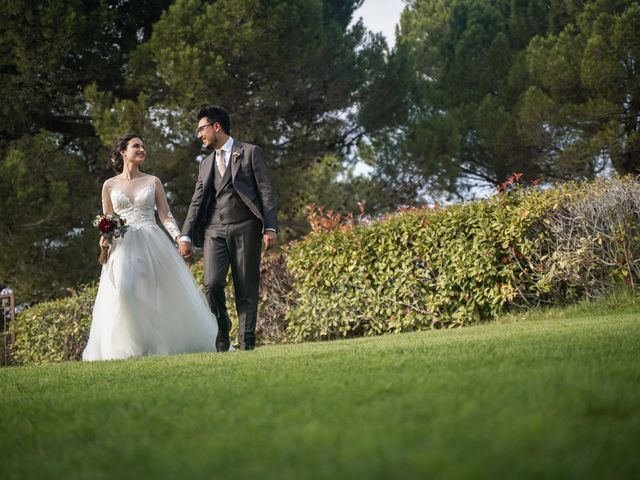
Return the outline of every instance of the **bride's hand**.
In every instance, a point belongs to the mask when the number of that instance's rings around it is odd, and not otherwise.
[[[109,246],[109,242],[105,237],[101,236],[100,235],[99,246],[101,247],[105,246]]]

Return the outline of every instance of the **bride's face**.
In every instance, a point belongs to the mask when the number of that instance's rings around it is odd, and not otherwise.
[[[127,162],[132,163],[138,165],[143,163],[146,155],[144,144],[142,140],[137,137],[133,137],[135,138],[130,139],[127,145],[127,147],[122,153],[123,159]]]

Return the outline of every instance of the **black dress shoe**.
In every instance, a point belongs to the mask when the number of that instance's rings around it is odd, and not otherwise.
[[[224,332],[222,335],[219,333],[216,339],[215,345],[216,347],[216,351],[219,352],[225,352],[229,351],[230,347],[230,340],[228,334],[225,335]]]

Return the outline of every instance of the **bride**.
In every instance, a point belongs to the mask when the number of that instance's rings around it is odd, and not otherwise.
[[[123,237],[112,240],[108,259],[102,269],[99,287],[93,310],[93,316],[89,340],[82,356],[84,361],[114,359],[146,355],[164,355],[188,352],[215,351],[215,340],[217,333],[217,323],[188,268],[165,233],[156,225],[155,208],[165,228],[174,240],[180,236],[180,231],[170,212],[162,183],[157,177],[141,172],[138,168],[145,160],[145,148],[141,136],[131,133],[120,138],[114,146],[112,160],[117,174],[104,183],[102,191],[103,213],[115,212],[127,221],[128,229]]]

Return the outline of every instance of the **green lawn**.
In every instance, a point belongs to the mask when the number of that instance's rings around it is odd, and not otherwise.
[[[640,478],[640,308],[623,309],[576,309],[516,320],[512,317],[484,326],[316,344],[268,347],[247,353],[193,355],[86,364],[76,363],[0,369],[0,479],[206,478],[328,478]]]

